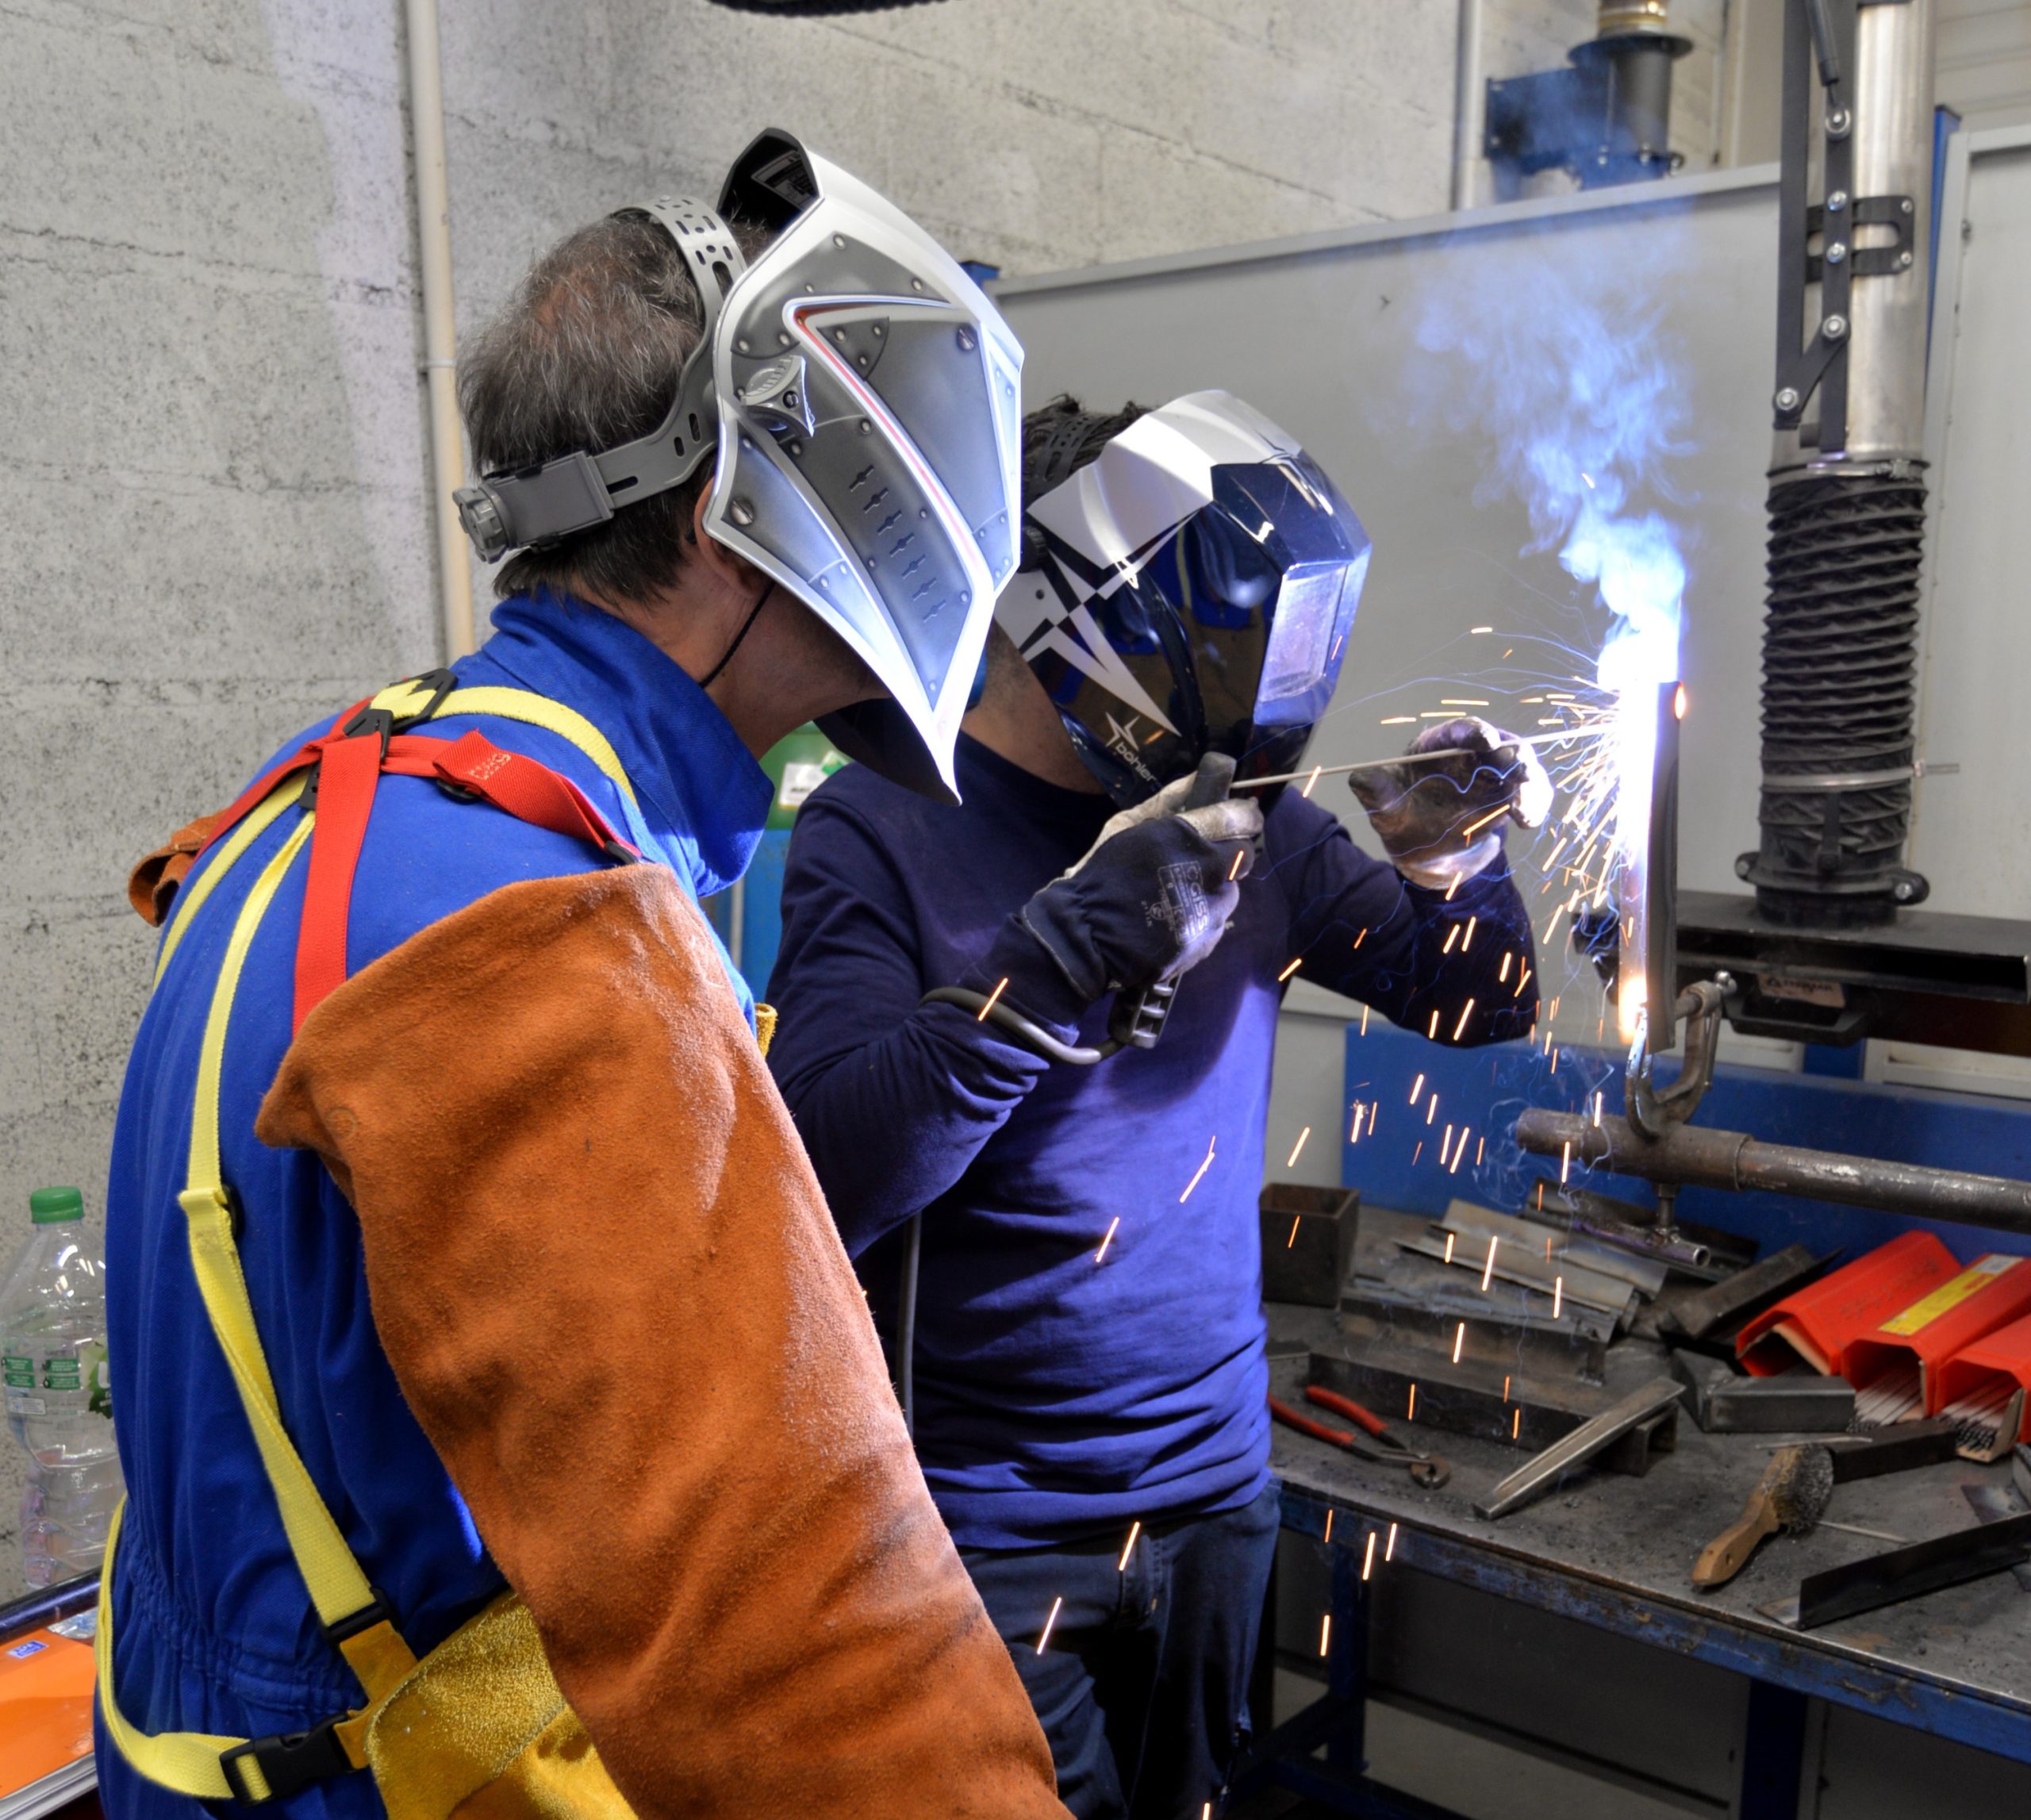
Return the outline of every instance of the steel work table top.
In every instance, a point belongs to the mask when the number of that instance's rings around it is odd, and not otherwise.
[[[1319,1538],[1331,1511],[1333,1544],[1365,1550],[1366,1530],[1399,1525],[1392,1563],[1385,1568],[1379,1537],[1373,1572],[1408,1566],[1612,1630],[1730,1669],[2031,1762],[2031,1596],[2009,1571],[1801,1633],[1758,1610],[1795,1595],[1800,1578],[1896,1545],[1822,1526],[1803,1536],[1772,1536],[1733,1582],[1709,1594],[1691,1587],[1689,1570],[1704,1544],[1738,1518],[1782,1435],[1706,1435],[1681,1412],[1675,1451],[1658,1454],[1641,1478],[1588,1467],[1537,1502],[1495,1522],[1477,1518],[1472,1504],[1530,1456],[1526,1451],[1398,1422],[1395,1429],[1450,1463],[1452,1478],[1437,1491],[1417,1488],[1403,1469],[1369,1463],[1276,1423],[1272,1462],[1285,1485],[1285,1526]],[[1914,1542],[1977,1522],[1962,1487],[2011,1484],[2009,1467],[1956,1461],[1837,1486],[1826,1517]],[[1334,1311],[1269,1304],[1272,1391],[1338,1426],[1344,1421],[1302,1403],[1307,1357],[1277,1357],[1279,1343],[1331,1350],[1340,1338]],[[1623,1390],[1668,1369],[1662,1348],[1626,1338],[1610,1352],[1609,1387]]]

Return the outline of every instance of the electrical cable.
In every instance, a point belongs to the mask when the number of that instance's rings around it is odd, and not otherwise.
[[[907,1432],[914,1441],[914,1398],[913,1362],[918,1283],[922,1236],[922,1213],[912,1215],[907,1224],[898,1294],[898,1309],[895,1354],[895,1367],[898,1396]]]
[[[988,995],[950,985],[936,989],[925,994],[920,1004],[949,1003],[968,1010],[982,1021],[992,1022],[1049,1060],[1083,1066],[1094,1066],[1119,1052],[1125,1045],[1111,1039],[1096,1047],[1067,1046],[1000,999],[991,1003]]]

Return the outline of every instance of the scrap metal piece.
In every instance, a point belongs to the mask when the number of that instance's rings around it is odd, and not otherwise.
[[[1796,1628],[1806,1630],[2017,1566],[2031,1548],[2031,1510],[1893,1549],[1806,1577],[1800,1584]]]
[[[1830,1442],[1837,1484],[1850,1482],[1947,1461],[1956,1457],[1959,1425],[1952,1419],[1942,1416],[1921,1421],[1899,1423],[1843,1442]]]
[[[2015,1486],[1983,1484],[1963,1486],[1963,1495],[1979,1519],[1986,1523],[2020,1514],[2031,1507],[2031,1503]],[[2011,1570],[2021,1589],[2031,1592],[2031,1560],[2016,1564]]]
[[[1670,1361],[1673,1373],[1686,1387],[1684,1407],[1703,1431],[1710,1433],[1842,1434],[1847,1430],[1855,1410],[1855,1391],[1842,1379],[1798,1373],[1760,1379],[1747,1377],[1722,1361],[1682,1349],[1673,1349]]]
[[[1794,1244],[1707,1288],[1686,1296],[1659,1315],[1659,1326],[1695,1340],[1737,1327],[1819,1273],[1838,1253],[1817,1257],[1806,1246]]]
[[[1582,1424],[1500,1482],[1485,1500],[1475,1503],[1476,1515],[1487,1520],[1504,1516],[1552,1488],[1568,1471],[1591,1460],[1626,1434],[1679,1402],[1680,1387],[1676,1378],[1657,1378],[1626,1396],[1607,1411]]]

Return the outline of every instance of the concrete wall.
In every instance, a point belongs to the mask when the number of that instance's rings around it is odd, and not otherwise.
[[[16,0],[0,22],[0,411],[11,459],[1,480],[0,812],[13,850],[0,875],[0,1243],[25,1231],[26,1191],[51,1181],[81,1183],[97,1219],[124,1056],[144,1001],[152,941],[121,896],[129,863],[187,818],[227,801],[263,756],[314,716],[438,658],[417,370],[419,350],[399,0]],[[747,135],[772,121],[802,130],[969,255],[1023,271],[1437,210],[1446,200],[1453,94],[1453,0],[959,0],[820,21],[724,10],[703,0],[445,0],[445,73],[461,318],[470,324],[555,235],[651,185],[708,186]],[[0,1592],[13,1580],[14,1449],[0,1447]]]

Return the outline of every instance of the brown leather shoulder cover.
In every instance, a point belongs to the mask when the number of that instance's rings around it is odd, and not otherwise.
[[[150,927],[160,927],[166,920],[177,891],[197,857],[224,819],[226,811],[198,818],[176,831],[165,844],[142,858],[131,870],[128,887],[129,901],[136,912]]]
[[[491,1553],[536,1618],[555,1672],[624,1794],[643,1816],[1062,1817],[1042,1731],[917,1472],[866,1305],[793,1127],[728,986],[702,918],[665,868],[647,865],[507,886],[424,931],[335,990],[306,1019],[261,1111],[263,1141],[317,1150],[359,1214],[376,1326],[406,1396],[467,1502]]]

